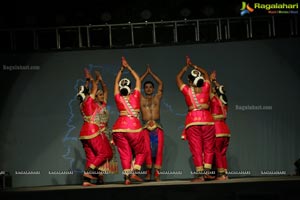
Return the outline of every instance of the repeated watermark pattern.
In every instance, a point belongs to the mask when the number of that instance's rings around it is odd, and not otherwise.
[[[226,173],[229,175],[246,175],[250,176],[253,174],[257,174],[257,171],[260,175],[265,176],[285,176],[289,173],[285,170],[262,170],[258,171],[244,170],[230,170]],[[51,175],[72,175],[77,174],[77,172],[70,170],[47,170],[46,174]],[[14,173],[16,175],[38,175],[45,174],[45,173],[46,172],[42,172],[39,170],[15,170]],[[183,170],[163,170],[158,173],[161,175],[183,175]],[[194,171],[190,171],[191,176],[192,175],[205,175],[203,174],[217,175],[215,171],[199,171],[201,172]],[[148,173],[145,171],[130,171],[125,173],[123,171],[122,174],[136,174],[145,175]],[[96,171],[91,174],[112,174],[109,172],[105,172],[101,171],[98,172]],[[0,170],[0,175],[10,174],[9,173],[3,170]],[[79,173],[82,173],[86,171],[83,171]]]
[[[263,170],[265,171],[261,171],[260,174],[263,175],[287,175],[287,172],[284,170]]]
[[[39,175],[42,173],[38,170],[16,170],[15,173],[17,175]]]

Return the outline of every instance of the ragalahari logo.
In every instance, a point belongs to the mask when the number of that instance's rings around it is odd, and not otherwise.
[[[245,16],[243,15],[251,13],[255,10],[249,6],[250,5],[245,2],[242,2],[242,6],[240,10],[241,10],[241,16]]]

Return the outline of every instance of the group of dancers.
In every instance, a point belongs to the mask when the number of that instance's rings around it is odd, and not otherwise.
[[[164,131],[160,121],[160,103],[163,93],[163,82],[151,69],[149,65],[141,78],[122,56],[121,67],[116,76],[114,86],[114,97],[119,115],[112,128],[112,138],[107,137],[109,113],[106,107],[108,94],[107,87],[100,73],[95,70],[95,79],[87,69],[85,69],[86,85],[80,86],[77,96],[80,101],[80,109],[84,121],[79,138],[82,143],[86,157],[85,169],[83,175],[83,186],[91,186],[104,183],[103,175],[107,173],[107,164],[113,157],[113,147],[117,147],[120,158],[125,185],[129,185],[134,181],[150,181],[154,175],[154,181],[160,181],[160,171],[162,166],[164,142]],[[189,57],[186,57],[186,64],[176,76],[176,82],[179,89],[185,97],[185,101],[188,108],[182,138],[188,141],[195,168],[196,177],[191,180],[197,182],[214,179],[221,180],[228,180],[226,154],[229,143],[230,131],[226,124],[227,110],[227,99],[225,93],[224,86],[219,84],[216,79],[216,72],[214,71],[209,75],[204,69],[192,63]],[[151,81],[145,81],[143,85],[144,94],[141,94],[142,83],[148,75],[152,77],[158,86],[155,93],[155,84]],[[122,77],[124,70],[128,71],[136,81],[133,88],[131,79]],[[183,83],[182,76],[191,68],[187,84]],[[146,170],[146,175],[143,180],[140,175],[144,166]],[[214,164],[217,169],[217,174],[210,173]],[[97,87],[100,83],[101,88]]]

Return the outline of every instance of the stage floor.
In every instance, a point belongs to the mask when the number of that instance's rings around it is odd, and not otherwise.
[[[153,200],[164,199],[202,199],[206,198],[213,199],[282,199],[299,199],[300,180],[300,176],[274,176],[270,177],[255,177],[233,178],[223,181],[218,181],[216,180],[194,183],[189,180],[163,180],[159,182],[150,182],[134,183],[130,185],[124,185],[123,182],[113,183],[108,183],[101,185],[85,187],[80,185],[43,186],[37,187],[33,187],[15,188],[7,189],[1,192],[1,196],[8,198],[15,198],[48,199],[56,199],[91,198],[98,197],[101,199],[141,199],[145,200],[149,199]]]

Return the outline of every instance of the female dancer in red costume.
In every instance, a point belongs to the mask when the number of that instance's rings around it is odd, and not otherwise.
[[[141,84],[140,78],[138,75],[128,64],[124,57],[122,57],[122,64],[121,68],[118,73],[115,80],[114,92],[116,105],[119,111],[119,116],[114,125],[113,126],[113,140],[117,147],[119,153],[125,181],[126,185],[130,184],[131,180],[144,181],[135,174],[140,170],[145,158],[146,151],[144,143],[144,138],[141,132],[142,128],[139,117],[140,109],[140,100],[141,92],[140,94]],[[131,93],[131,83],[129,79],[125,78],[121,80],[122,73],[126,68],[135,79],[136,83],[135,88]],[[131,166],[133,158],[134,153],[135,159],[133,169],[132,173]]]
[[[186,116],[185,125],[185,134],[186,138],[189,143],[190,150],[192,154],[193,160],[196,170],[196,178],[192,179],[193,182],[198,182],[214,178],[209,173],[212,167],[212,163],[214,154],[215,134],[214,121],[209,110],[210,96],[210,83],[208,74],[205,70],[197,66],[192,64],[190,59],[188,56],[186,59],[186,64],[177,75],[176,79],[177,85],[180,90],[184,95],[186,104],[188,108],[188,112]],[[192,67],[193,69],[188,77],[189,85],[183,84],[182,78],[183,74],[187,71],[189,67]]]
[[[227,159],[226,155],[229,143],[230,137],[230,132],[229,128],[226,123],[227,113],[228,109],[227,104],[227,98],[225,94],[225,91],[224,86],[219,84],[216,79],[216,71],[213,71],[210,76],[210,79],[212,83],[213,81],[215,87],[212,90],[213,92],[211,100],[211,112],[213,117],[215,121],[215,133],[216,137],[215,148],[215,159],[217,170],[218,175],[216,179],[219,180],[226,180],[228,179],[227,172]]]
[[[83,186],[90,186],[94,185],[91,181],[97,179],[94,175],[100,174],[98,178],[98,183],[101,184],[103,183],[103,177],[101,173],[101,167],[106,161],[111,159],[113,155],[111,146],[104,132],[107,128],[108,114],[106,107],[107,95],[107,88],[99,72],[96,71],[96,80],[94,80],[89,71],[85,69],[85,74],[87,81],[92,83],[92,86],[90,94],[88,94],[88,83],[86,83],[86,86],[80,86],[79,91],[77,95],[80,100],[80,107],[81,113],[83,117],[84,122],[81,129],[79,139],[81,140],[86,156],[85,171],[83,175]],[[98,82],[100,82],[102,86],[103,90],[98,90]]]

